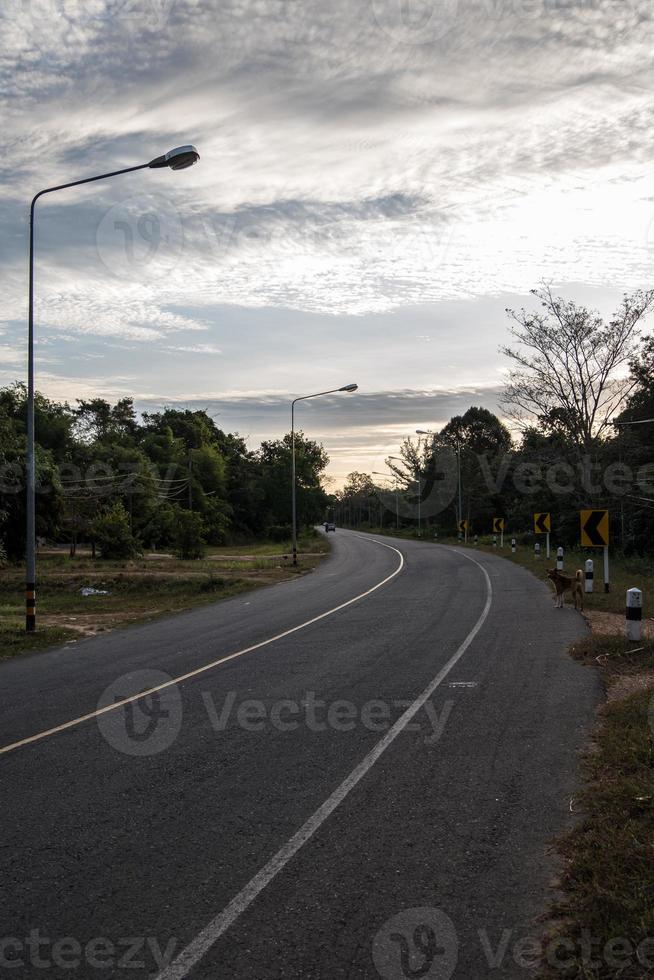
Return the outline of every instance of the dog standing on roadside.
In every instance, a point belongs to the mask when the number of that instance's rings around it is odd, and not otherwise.
[[[564,575],[556,569],[551,569],[547,571],[547,575],[554,584],[556,591],[556,604],[557,608],[564,608],[564,596],[566,591],[570,591],[572,595],[575,610],[583,611],[584,607],[583,598],[583,573],[578,569],[574,578]]]

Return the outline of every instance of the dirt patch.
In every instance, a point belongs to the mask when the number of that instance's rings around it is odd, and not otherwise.
[[[611,682],[607,688],[607,699],[609,702],[622,699],[630,696],[634,694],[654,688],[654,671],[643,671],[643,672],[632,674],[620,674]]]
[[[45,627],[61,627],[73,630],[83,636],[93,636],[99,633],[110,631],[118,626],[127,624],[136,620],[141,620],[161,614],[164,610],[155,608],[151,610],[141,610],[137,612],[128,612],[122,613],[118,612],[107,614],[44,615],[40,616],[40,624]]]
[[[604,635],[608,636],[617,635],[626,636],[625,621],[625,616],[616,613],[594,610],[590,610],[583,613],[592,632],[598,635]],[[650,619],[643,619],[642,624],[642,634],[643,638],[654,638],[654,622]]]

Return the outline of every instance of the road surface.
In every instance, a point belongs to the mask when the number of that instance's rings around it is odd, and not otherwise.
[[[554,867],[547,843],[568,824],[579,753],[601,695],[595,675],[569,659],[565,649],[586,630],[578,613],[555,609],[546,588],[526,571],[498,557],[423,543],[380,539],[340,530],[330,538],[334,553],[318,570],[300,579],[152,623],[0,664],[0,768],[3,806],[0,977],[157,977],[161,980],[321,980],[419,977],[462,980],[532,976],[529,941],[541,935],[535,918],[544,908]]]

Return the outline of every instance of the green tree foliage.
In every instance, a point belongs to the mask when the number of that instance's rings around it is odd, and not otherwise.
[[[177,518],[177,524],[175,532],[175,548],[177,556],[186,560],[198,559],[203,556],[205,547],[203,532],[203,522],[200,514],[190,511],[181,511]]]
[[[102,557],[108,559],[129,559],[135,557],[139,552],[139,545],[130,528],[129,517],[122,503],[117,501],[97,516],[93,522],[91,532],[94,539],[98,546]]]
[[[208,544],[221,545],[231,540],[262,536],[269,526],[290,524],[290,434],[276,442],[267,442],[258,453],[249,450],[240,435],[223,432],[206,412],[170,408],[138,418],[131,399],[122,399],[114,405],[101,398],[78,400],[74,407],[36,396],[35,412],[37,479],[37,535],[54,541],[70,543],[73,554],[77,542],[96,542],[104,551],[111,546],[105,532],[113,527],[118,537],[117,551],[130,550],[129,539],[139,546],[172,549],[177,547],[181,526]],[[25,499],[26,391],[20,384],[0,390],[0,545],[13,562],[22,559],[25,549]],[[309,524],[321,518],[326,496],[320,483],[328,460],[321,446],[296,434],[300,520]]]
[[[291,523],[291,498],[292,446],[291,435],[288,434],[279,440],[263,442],[259,455],[261,488],[262,492],[261,509],[265,519],[265,527],[269,527]],[[299,526],[309,526],[322,520],[328,499],[320,481],[329,461],[320,444],[306,438],[301,430],[295,432],[296,464],[297,510]]]

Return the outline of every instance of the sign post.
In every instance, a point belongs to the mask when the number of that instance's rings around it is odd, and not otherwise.
[[[551,513],[534,513],[534,534],[546,534],[546,555],[549,560],[550,554]],[[537,547],[538,554],[540,554],[540,544]]]
[[[609,546],[609,510],[582,510],[580,514],[581,534],[581,543],[583,547],[602,547],[604,552],[604,593],[610,593]]]
[[[494,537],[498,534],[500,534],[500,545],[503,549],[504,545],[504,540],[505,518],[499,517],[493,517],[493,531]],[[495,538],[494,544],[496,544],[496,540]]]

